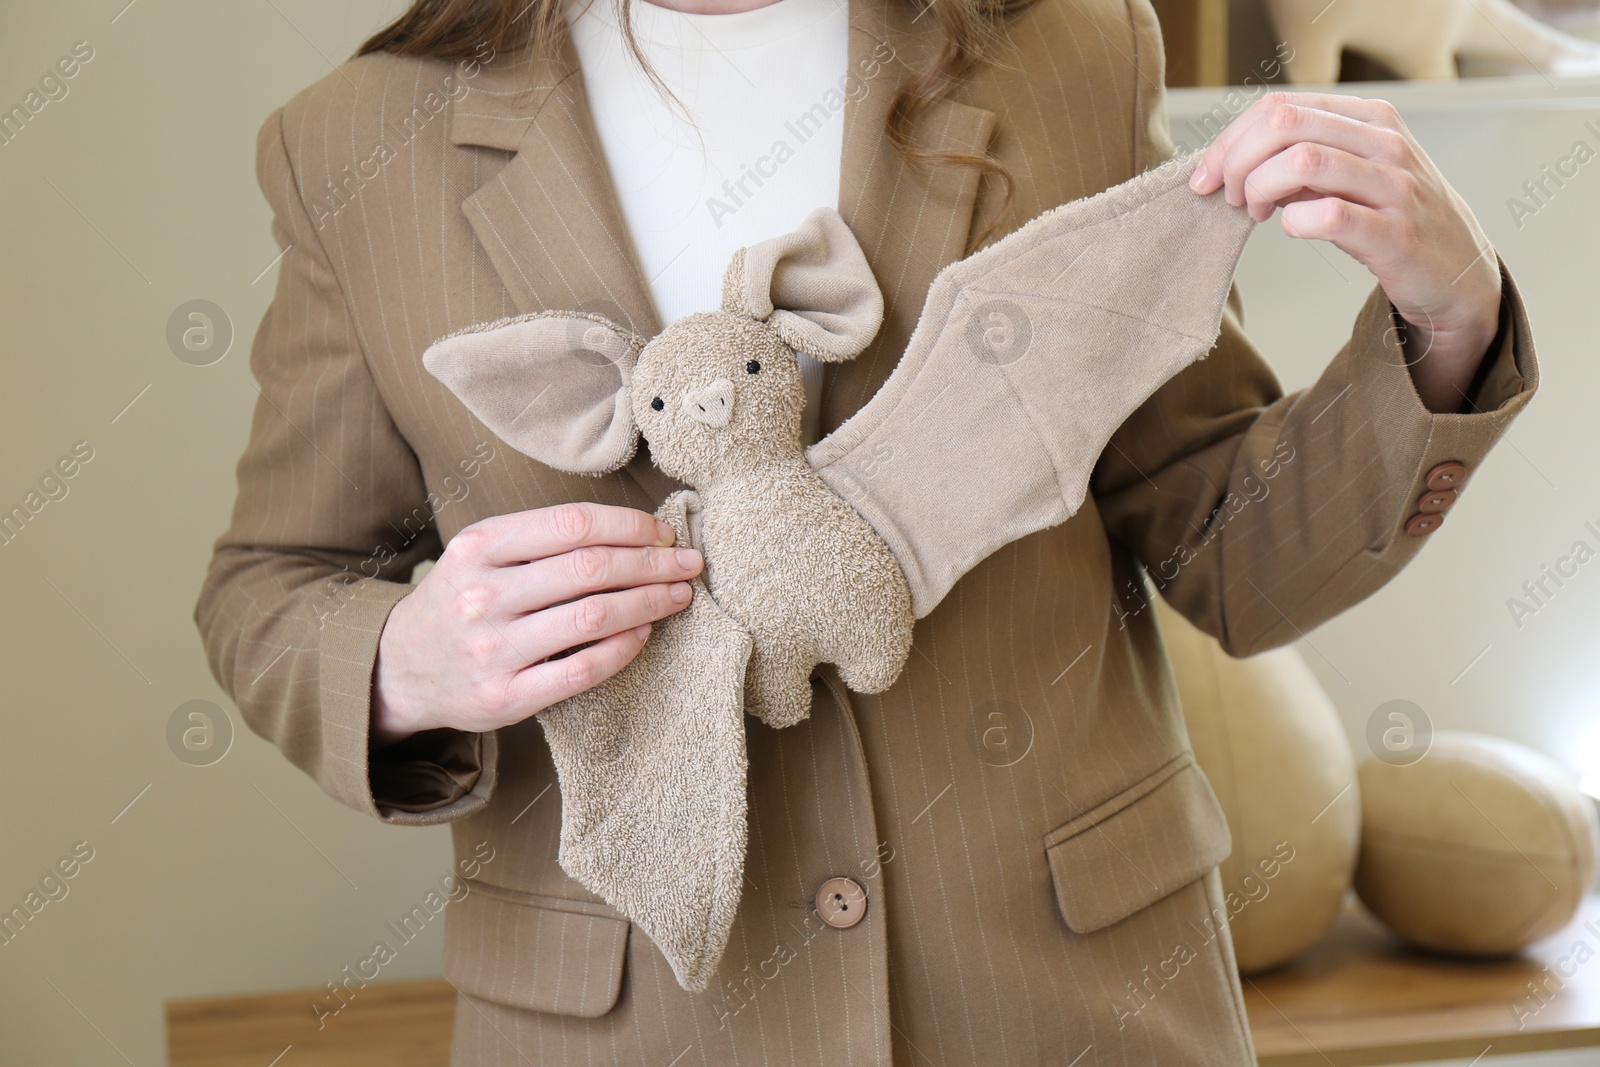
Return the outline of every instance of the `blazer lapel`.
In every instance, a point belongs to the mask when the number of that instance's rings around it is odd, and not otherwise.
[[[572,310],[598,314],[648,339],[662,328],[627,230],[593,123],[577,58],[569,38],[563,33],[556,56],[530,57],[483,69],[471,92],[454,109],[450,136],[455,145],[488,147],[513,152],[515,156],[462,201],[464,214],[519,311]],[[657,470],[644,447],[623,472],[642,490],[651,508],[681,484]]]
[[[452,143],[492,147],[515,152],[514,158],[463,201],[463,212],[521,312],[566,308],[602,314],[648,338],[661,329],[626,228],[593,124],[576,55],[564,34],[557,54],[484,69],[479,82],[452,114]]]
[[[464,191],[463,212],[519,310],[572,309],[601,314],[647,338],[662,328],[631,242],[593,123],[574,47],[564,33],[554,56],[528,56],[482,68],[471,90],[452,112],[451,139],[456,145],[491,147],[515,154],[475,191]],[[885,292],[886,322],[873,346],[854,362],[827,366],[822,429],[829,433],[870,398],[898,362],[938,269],[967,254],[979,177],[970,167],[911,165],[884,137],[887,115],[898,91],[936,58],[943,38],[932,17],[917,18],[904,0],[850,0],[849,73],[858,88],[845,102],[839,210],[859,240]],[[943,97],[924,110],[910,132],[916,145],[934,151],[984,153],[996,124],[993,112]],[[678,485],[641,456],[626,469],[656,499]]]
[[[849,73],[864,85],[846,103],[839,209],[863,248],[885,294],[885,322],[874,344],[852,363],[827,365],[822,432],[829,433],[871,398],[899,361],[920,313],[929,287],[940,268],[968,254],[979,177],[972,167],[911,164],[884,136],[887,118],[898,91],[935,62],[944,39],[932,16],[918,17],[904,0],[850,0]],[[931,151],[985,154],[995,127],[995,113],[945,97],[927,106],[911,129],[912,144]]]

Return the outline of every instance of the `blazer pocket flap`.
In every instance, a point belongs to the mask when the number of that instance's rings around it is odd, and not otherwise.
[[[1110,926],[1195,881],[1224,860],[1231,853],[1231,837],[1224,814],[1204,774],[1186,753],[1120,794],[1045,835],[1045,848],[1059,908],[1068,926],[1077,933],[1089,933]]]
[[[461,993],[495,1003],[530,1010],[589,1018],[605,1015],[618,1000],[630,923],[599,904],[512,892],[470,881],[471,891],[451,906],[445,930],[444,975]]]

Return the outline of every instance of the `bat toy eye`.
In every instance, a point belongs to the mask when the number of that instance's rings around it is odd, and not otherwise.
[[[758,374],[761,368],[760,361],[752,360],[747,363],[745,370],[750,374]]]
[[[652,409],[658,412],[663,410],[665,405],[663,399],[659,397],[657,397],[652,400],[650,405]]]

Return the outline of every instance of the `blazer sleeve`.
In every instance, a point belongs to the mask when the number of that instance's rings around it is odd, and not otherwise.
[[[1516,286],[1501,264],[1504,287],[1499,331],[1458,413],[1431,414],[1417,397],[1399,340],[1398,317],[1381,289],[1376,287],[1357,317],[1348,340],[1312,387],[1287,396],[1242,327],[1238,292],[1231,294],[1216,348],[1162,387],[1120,427],[1098,464],[1091,487],[1108,532],[1129,547],[1168,602],[1237,657],[1289,643],[1377,590],[1417,554],[1443,520],[1417,517],[1455,497],[1436,493],[1458,463],[1457,485],[1474,471],[1537,388],[1538,371],[1527,317]],[[1136,170],[1156,165],[1172,154],[1162,94],[1161,39],[1148,0],[1130,0],[1137,45]],[[1119,615],[1142,610],[1142,589],[1119,589]]]
[[[237,467],[237,493],[230,528],[217,540],[194,614],[213,675],[237,704],[245,721],[337,800],[387,822],[418,824],[451,821],[484,807],[495,778],[495,736],[433,730],[376,751],[369,746],[372,683],[380,633],[393,606],[413,588],[407,581],[415,564],[438,555],[440,546],[418,460],[390,418],[372,378],[339,283],[301,198],[285,142],[281,110],[263,126],[258,141],[258,181],[274,212],[274,236],[284,253],[276,293],[256,335],[250,362],[259,393],[246,449]]]

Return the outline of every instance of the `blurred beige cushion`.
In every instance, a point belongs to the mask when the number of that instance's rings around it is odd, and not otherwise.
[[[1197,762],[1210,780],[1226,814],[1235,846],[1220,869],[1240,971],[1250,975],[1292,960],[1321,938],[1337,916],[1350,888],[1355,867],[1361,819],[1354,760],[1339,719],[1323,689],[1297,652],[1285,648],[1241,660],[1228,657],[1215,642],[1157,599],[1157,609]]]
[[[1572,775],[1551,759],[1507,740],[1476,734],[1440,733],[1423,759],[1404,768],[1369,759],[1359,770],[1364,812],[1363,841],[1355,888],[1368,908],[1403,938],[1424,948],[1460,955],[1487,956],[1513,952],[1559,929],[1572,919],[1596,874],[1597,820],[1594,803],[1576,788]]]

